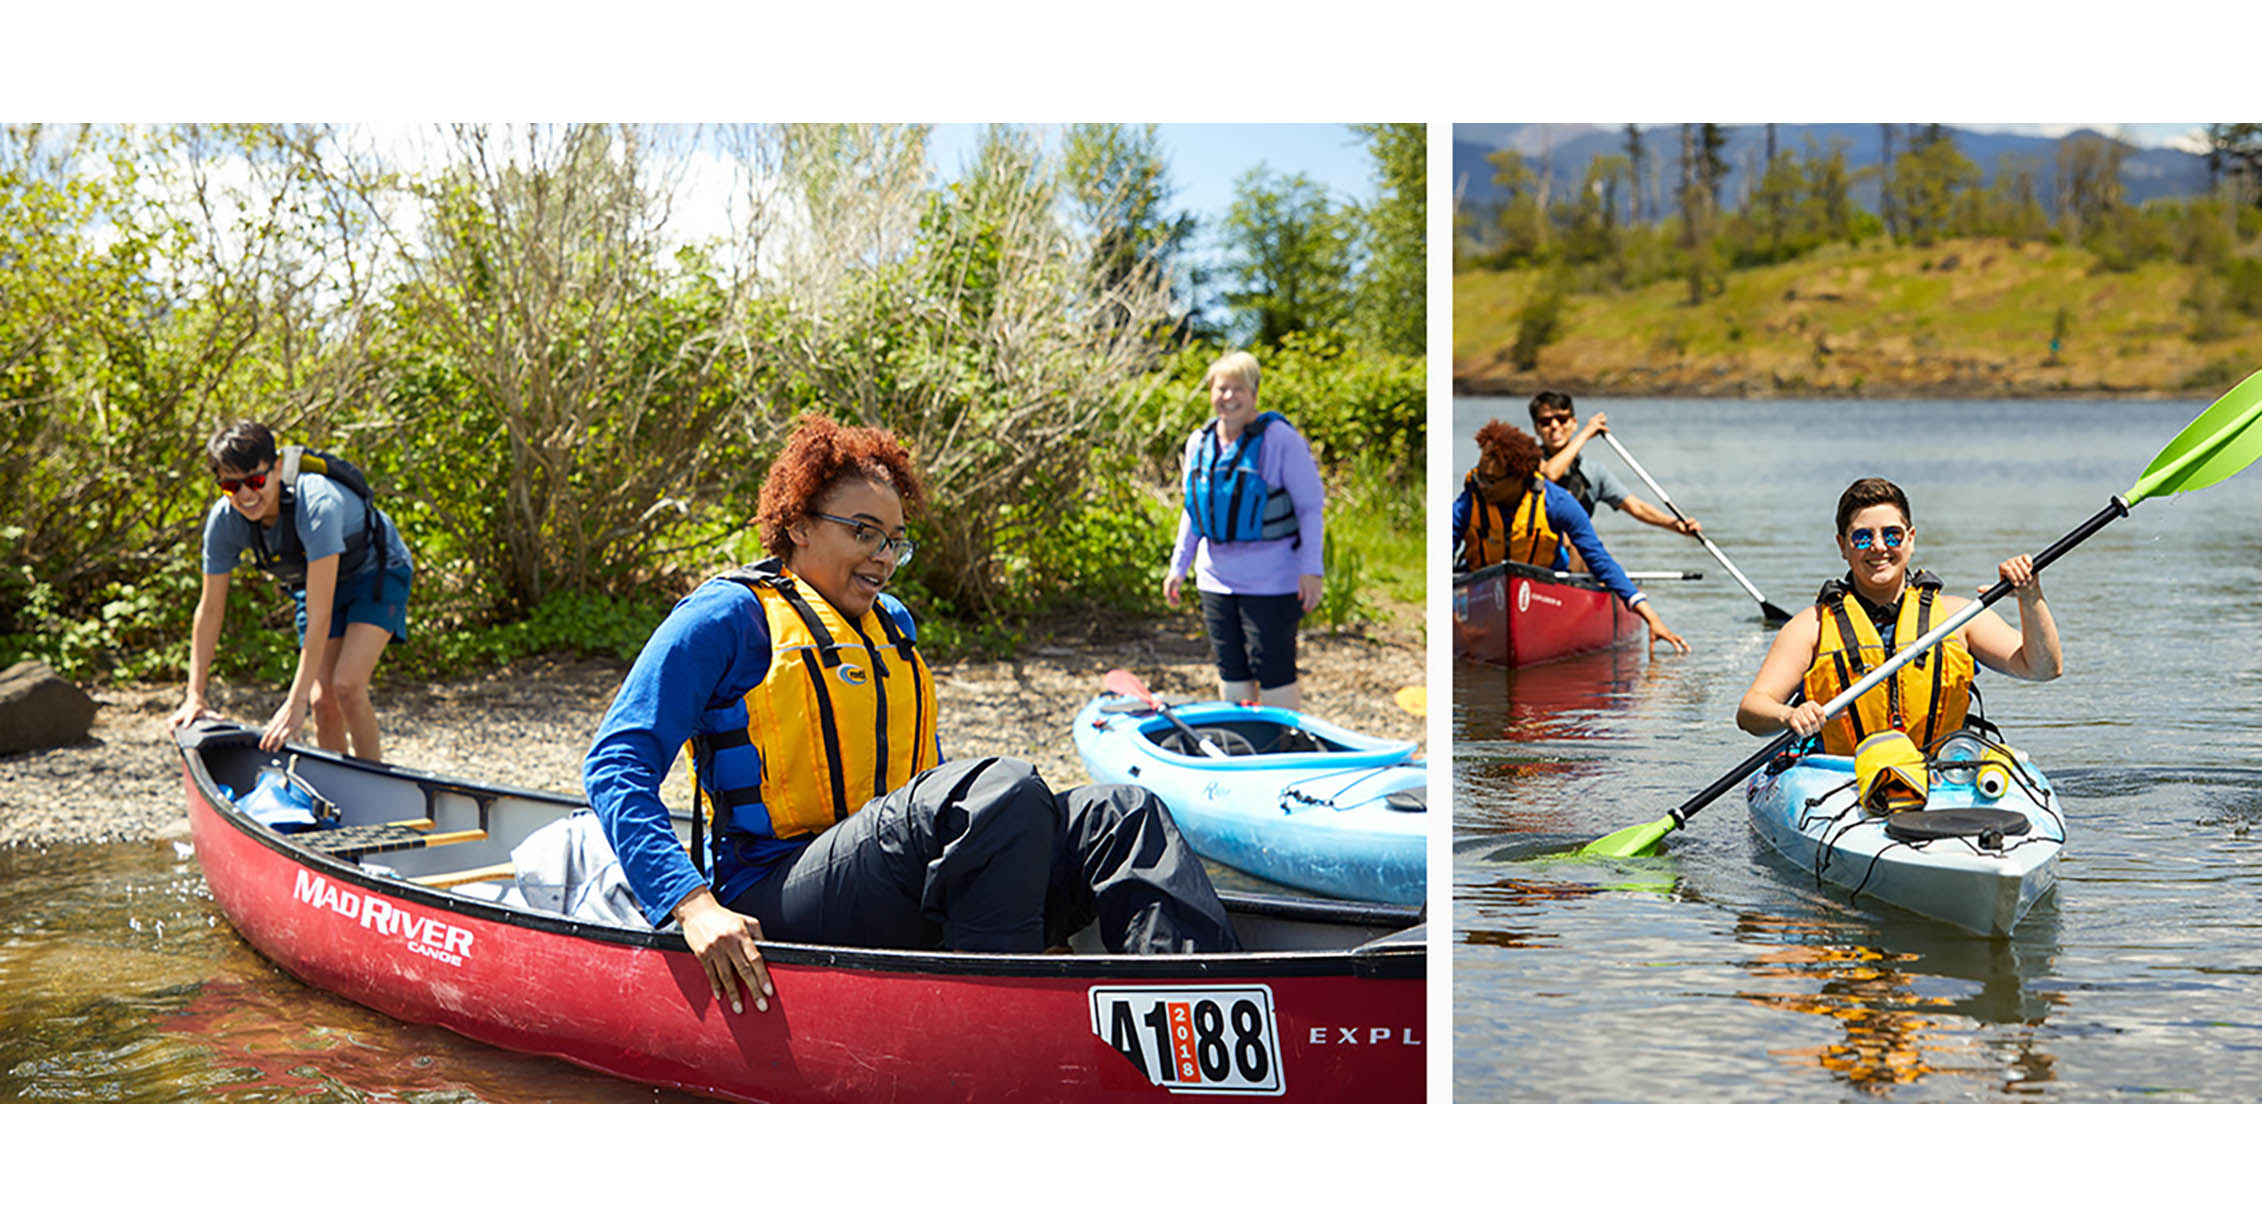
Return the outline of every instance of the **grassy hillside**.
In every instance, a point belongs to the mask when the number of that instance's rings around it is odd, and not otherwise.
[[[2197,274],[2185,265],[2157,261],[2127,273],[2094,272],[2096,256],[2059,245],[1958,238],[1927,248],[1895,247],[1881,241],[1825,248],[1792,263],[1728,273],[1723,292],[1692,309],[1680,280],[1617,293],[1571,295],[1565,302],[1553,341],[1539,350],[1534,368],[1518,372],[1510,358],[1521,310],[1541,281],[1538,270],[1464,273],[1454,281],[1454,368],[1456,391],[1512,396],[1542,387],[1614,395],[1940,395],[2163,394],[2225,385],[2262,366],[2262,321],[2235,315],[2221,340],[2195,341],[2197,314],[2185,304]],[[2050,344],[2062,308],[2065,329],[2055,361]]]

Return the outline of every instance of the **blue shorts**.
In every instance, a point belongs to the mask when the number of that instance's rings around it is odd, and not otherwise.
[[[1297,634],[1303,611],[1299,594],[1239,595],[1201,591],[1204,616],[1223,683],[1256,681],[1261,689],[1275,689],[1297,682]]]
[[[406,643],[406,604],[412,585],[413,569],[404,565],[377,571],[373,570],[341,581],[334,590],[329,638],[342,638],[349,623],[363,623],[382,627],[391,633],[391,643]],[[305,589],[295,589],[293,593],[296,610],[296,628],[302,642],[306,635],[308,620]]]

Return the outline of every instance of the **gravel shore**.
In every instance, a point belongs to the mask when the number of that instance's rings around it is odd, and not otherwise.
[[[1068,629],[1006,661],[934,662],[944,750],[952,758],[996,753],[1029,760],[1058,789],[1090,782],[1069,738],[1069,720],[1096,693],[1108,668],[1129,668],[1166,700],[1214,698],[1215,673],[1198,617],[1179,614],[1145,623]],[[580,795],[580,760],[628,665],[619,660],[548,657],[518,662],[483,676],[440,682],[401,681],[378,674],[375,697],[387,760],[441,775]],[[72,746],[0,758],[0,845],[186,838],[180,760],[164,721],[181,699],[179,686],[94,690],[100,708],[89,738]],[[1305,705],[1317,716],[1365,733],[1419,741],[1425,725],[1392,702],[1396,690],[1424,682],[1424,649],[1420,626],[1411,615],[1362,636],[1303,634],[1298,648]],[[249,725],[263,724],[283,697],[276,686],[214,684],[212,706]],[[664,791],[670,805],[688,810],[687,773],[676,771]]]

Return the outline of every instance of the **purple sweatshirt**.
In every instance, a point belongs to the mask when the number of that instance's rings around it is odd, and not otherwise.
[[[1322,511],[1326,497],[1308,442],[1283,419],[1269,423],[1259,450],[1258,474],[1271,489],[1287,489],[1298,521],[1298,535],[1257,542],[1213,542],[1198,536],[1181,504],[1175,547],[1168,575],[1183,578],[1192,566],[1199,590],[1250,596],[1297,594],[1299,575],[1323,575]],[[1200,433],[1189,437],[1182,460],[1181,497],[1184,490],[1184,475],[1195,463]],[[1216,430],[1214,420],[1205,430]]]

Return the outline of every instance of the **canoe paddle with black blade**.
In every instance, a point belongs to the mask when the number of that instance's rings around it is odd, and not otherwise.
[[[2033,557],[2035,574],[2147,498],[2203,490],[2247,468],[2262,456],[2262,371],[2240,382],[2195,419],[2156,456],[2126,493],[2114,496],[2103,510]],[[1581,853],[1628,857],[1653,851],[1669,833],[1685,825],[1686,819],[1753,773],[1796,739],[1797,734],[1787,728],[1767,745],[1659,820],[1619,830],[1585,845]],[[2013,590],[2008,580],[1999,580],[1978,599],[1894,655],[1823,706],[1825,720],[1836,717],[1862,695]]]
[[[1161,715],[1196,744],[1203,755],[1213,758],[1229,758],[1229,753],[1215,742],[1194,730],[1152,694],[1142,680],[1125,669],[1118,668],[1109,671],[1103,678],[1103,687],[1109,692],[1128,697],[1143,703]]]
[[[1788,622],[1792,615],[1769,601],[1727,557],[1716,545],[1699,532],[1692,535],[1723,565],[1743,588],[1760,604],[1763,621],[1773,625]],[[1616,439],[1612,433],[1606,430],[1600,435],[1649,487],[1677,519],[1685,521],[1691,519],[1676,506],[1670,496]]]

